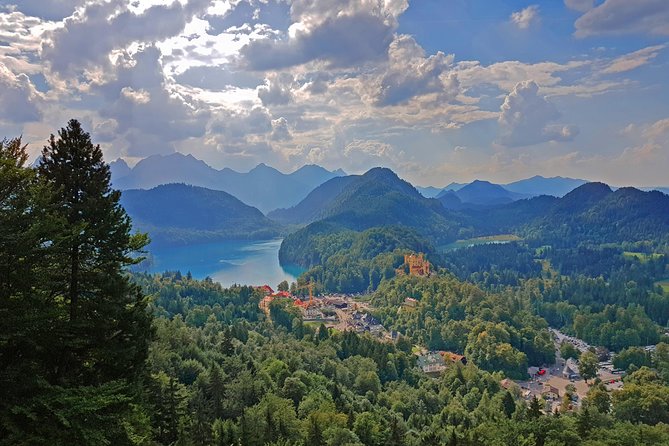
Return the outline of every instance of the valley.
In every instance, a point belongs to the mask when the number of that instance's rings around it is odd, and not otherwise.
[[[0,446],[669,446],[669,0],[18,0],[0,0]]]
[[[52,431],[73,435],[124,438],[143,429],[159,445],[176,444],[365,446],[443,444],[496,444],[521,432],[529,439],[556,440],[566,435],[574,446],[584,439],[617,446],[613,438],[643,426],[654,438],[669,439],[664,423],[669,421],[669,295],[669,195],[585,182],[554,196],[533,193],[529,186],[557,187],[564,179],[530,179],[511,191],[484,181],[449,186],[447,191],[423,190],[436,198],[429,198],[388,168],[374,168],[360,175],[319,175],[326,170],[311,165],[313,189],[300,185],[300,194],[274,201],[258,200],[261,189],[254,188],[252,206],[226,191],[177,182],[120,191],[107,189],[108,167],[93,147],[91,157],[64,164],[51,153],[36,169],[21,166],[13,157],[22,152],[16,140],[0,168],[22,186],[8,205],[1,228],[16,245],[0,242],[9,275],[0,276],[0,285],[14,295],[7,312],[12,318],[9,348],[0,351],[21,367],[7,367],[9,379],[35,390],[31,397],[12,390],[9,412],[0,415],[0,431],[13,441],[20,437],[48,438]],[[63,188],[30,181],[61,181],[88,161],[96,179],[84,195],[86,207],[70,215],[70,196],[57,195]],[[48,298],[57,289],[71,290],[72,276],[94,292]],[[52,362],[97,385],[85,386],[69,376],[51,376]],[[19,347],[33,342],[65,354],[62,359]],[[71,411],[72,404],[93,404],[84,416]],[[82,263],[65,249],[75,241]],[[264,165],[250,174],[276,175]],[[34,212],[41,218],[28,221],[16,216]],[[72,337],[85,329],[84,347]],[[128,182],[133,173],[116,165]],[[135,387],[116,387],[112,377]],[[80,132],[79,124],[73,120],[68,131]],[[25,378],[36,374],[43,377],[35,383]],[[36,324],[34,317],[50,321],[50,325]]]

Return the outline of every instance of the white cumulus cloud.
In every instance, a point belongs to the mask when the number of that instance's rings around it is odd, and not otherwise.
[[[511,21],[520,29],[526,29],[539,21],[539,5],[531,5],[521,10],[512,13],[510,17]]]
[[[500,132],[498,142],[506,146],[525,146],[550,141],[568,141],[572,139],[578,134],[578,130],[575,126],[552,124],[560,115],[555,106],[544,97],[539,94],[539,89],[535,81],[529,80],[518,83],[506,97],[501,107],[498,122]]]

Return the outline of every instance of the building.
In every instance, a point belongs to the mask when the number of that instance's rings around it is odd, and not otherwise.
[[[569,358],[566,362],[562,372],[562,376],[566,379],[574,380],[578,380],[581,378],[579,372],[578,365],[573,358]]]
[[[515,383],[511,380],[507,378],[505,378],[500,381],[500,386],[505,389],[508,390],[512,389],[515,385]]]
[[[406,297],[408,298],[405,298],[404,305],[412,308],[416,306],[418,302],[416,299],[410,297]]]
[[[421,369],[424,373],[431,375],[438,375],[442,373],[446,368],[446,364],[442,355],[441,352],[430,352],[426,354],[419,356],[417,360],[417,364]]]
[[[402,275],[406,274],[406,270],[408,267],[408,274],[412,276],[416,276],[425,277],[430,275],[431,263],[425,259],[423,252],[419,254],[408,254],[404,255],[404,263],[401,267],[396,270],[396,275]]]
[[[442,356],[443,356],[445,361],[449,361],[453,363],[460,363],[464,365],[468,364],[467,363],[467,360],[465,356],[450,352],[445,351],[447,352],[441,352]]]
[[[543,390],[542,388],[541,394],[544,399],[549,400],[558,400],[560,397],[559,393],[559,389],[546,383],[544,383]]]

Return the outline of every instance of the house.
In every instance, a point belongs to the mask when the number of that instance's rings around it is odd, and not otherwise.
[[[410,297],[406,297],[408,298],[405,298],[404,305],[412,308],[416,306],[418,302],[416,299]]]
[[[424,355],[420,355],[417,360],[417,364],[421,369],[424,373],[432,375],[438,375],[446,369],[446,365],[443,356],[440,354],[443,352],[430,352]]]
[[[578,364],[571,358],[566,361],[566,362],[562,372],[562,375],[565,379],[576,380],[580,379],[579,369],[578,368]]]
[[[266,285],[263,285],[256,288],[267,294],[271,294],[270,295],[274,293],[274,291],[270,286],[265,284]]]
[[[443,355],[445,361],[449,361],[453,363],[458,363],[458,362],[464,365],[468,364],[467,363],[467,360],[465,356],[450,352],[445,351],[440,353]]]
[[[318,309],[313,307],[309,307],[304,310],[304,318],[307,320],[320,320],[324,318],[322,311]]]
[[[500,386],[505,389],[508,390],[512,388],[515,384],[514,382],[507,378],[504,379],[500,381]]]
[[[560,390],[555,387],[544,383],[543,390],[542,388],[541,395],[547,400],[557,400],[560,398],[559,391]]]

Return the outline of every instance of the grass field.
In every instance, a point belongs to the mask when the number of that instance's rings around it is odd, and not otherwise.
[[[669,294],[669,279],[666,279],[656,282],[656,285],[658,285],[662,288],[664,293],[667,294]]]
[[[467,239],[454,242],[447,245],[440,246],[438,250],[443,252],[478,245],[500,243],[505,243],[522,240],[521,238],[513,234],[497,234],[499,235],[486,236]]]
[[[635,258],[642,262],[642,263],[647,261],[652,258],[656,258],[661,257],[661,254],[657,254],[657,253],[650,254],[635,252],[625,251],[624,253],[623,251],[623,256],[629,258]]]

